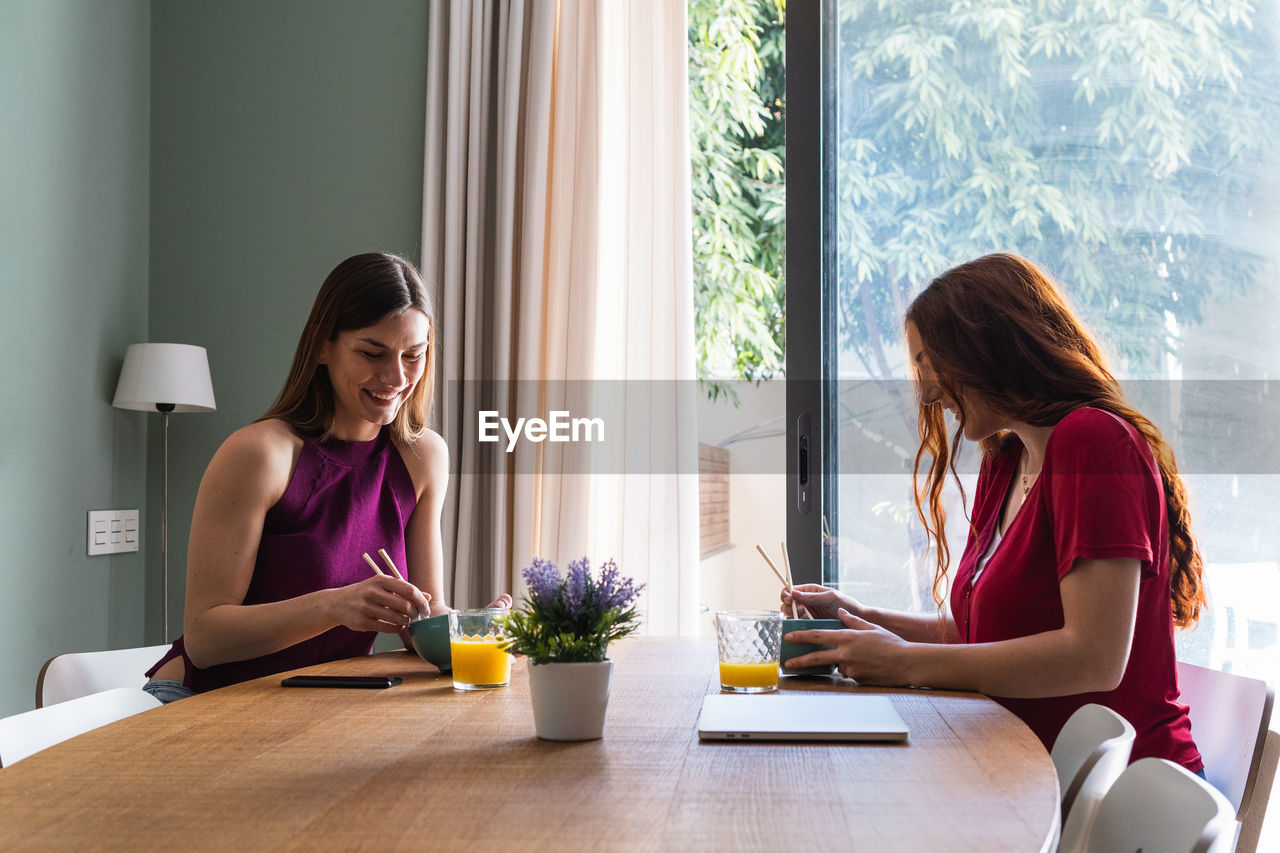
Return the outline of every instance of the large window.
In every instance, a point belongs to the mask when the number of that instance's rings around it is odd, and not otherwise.
[[[1280,129],[1274,15],[1233,0],[1195,2],[1008,0],[977,3],[832,1],[792,8],[788,24],[788,324],[822,332],[798,347],[788,338],[789,533],[822,555],[822,578],[880,606],[931,609],[932,560],[912,504],[910,471],[917,444],[915,406],[901,341],[901,316],[912,297],[938,271],[991,251],[1015,251],[1050,269],[1104,343],[1132,398],[1171,439],[1192,493],[1194,518],[1215,603],[1202,628],[1178,639],[1185,659],[1278,676],[1274,622],[1280,621],[1280,596],[1247,592],[1263,584],[1280,593],[1280,468],[1273,424],[1280,415],[1280,289],[1277,285],[1280,169],[1271,141]],[[966,533],[961,491],[953,490],[950,532],[958,556]],[[801,442],[813,460],[807,508],[799,481]],[[969,496],[977,461],[972,447],[961,467]]]

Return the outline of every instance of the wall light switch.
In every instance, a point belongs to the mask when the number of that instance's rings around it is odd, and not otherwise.
[[[92,510],[88,512],[88,540],[87,553],[91,556],[95,555],[128,552],[135,552],[139,550],[139,509],[127,510]]]

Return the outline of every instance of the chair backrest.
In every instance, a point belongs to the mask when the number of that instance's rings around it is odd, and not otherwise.
[[[1078,709],[1068,720],[1055,741],[1051,754],[1060,782],[1062,827],[1059,849],[1066,852],[1081,849],[1093,821],[1097,808],[1103,797],[1128,764],[1136,734],[1132,725],[1112,709],[1096,704],[1087,704]]]
[[[1234,808],[1218,790],[1181,766],[1161,758],[1145,758],[1136,761],[1123,771],[1102,800],[1087,838],[1085,849],[1091,853],[1140,850],[1144,853],[1227,853],[1231,850],[1235,834]]]
[[[41,750],[83,733],[142,711],[161,706],[161,702],[137,687],[120,687],[10,716],[0,720],[0,767],[6,767]]]
[[[45,663],[38,677],[36,689],[36,707],[38,708],[118,687],[140,687],[146,682],[145,671],[157,662],[169,648],[168,644],[146,647],[56,655]]]
[[[1188,705],[1193,738],[1204,760],[1206,779],[1225,795],[1236,811],[1237,819],[1244,820],[1250,810],[1274,701],[1274,689],[1266,682],[1178,661],[1178,676],[1182,702]]]
[[[1267,733],[1262,756],[1249,809],[1241,824],[1237,839],[1236,853],[1254,853],[1259,849],[1274,850],[1280,848],[1280,830],[1274,823],[1266,828],[1266,838],[1263,837],[1264,821],[1267,811],[1268,803],[1280,761],[1280,733],[1271,728]],[[1268,842],[1264,848],[1263,841]]]

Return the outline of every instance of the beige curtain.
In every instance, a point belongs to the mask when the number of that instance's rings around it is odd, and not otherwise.
[[[693,375],[684,5],[676,0],[598,3],[594,0],[437,0],[432,4],[426,128],[422,266],[440,314],[440,378],[436,417],[451,451],[453,476],[443,519],[448,591],[455,606],[482,604],[503,590],[519,591],[518,570],[536,554],[564,563],[586,553],[597,563],[610,556],[649,584],[646,622],[654,633],[692,632],[697,580],[696,431],[691,407],[674,405]],[[544,418],[550,410],[592,412],[606,377],[625,390],[623,408],[611,408],[614,429],[625,431],[628,448],[643,446],[649,468],[642,472],[596,461],[596,475],[586,474],[581,455],[545,444],[519,443],[514,453],[476,439],[480,410]]]

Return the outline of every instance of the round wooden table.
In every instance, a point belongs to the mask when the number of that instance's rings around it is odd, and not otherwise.
[[[397,652],[331,663],[297,672],[401,675],[404,683],[386,690],[285,689],[277,675],[219,690],[136,715],[50,748],[0,771],[0,849],[230,849],[774,850],[1047,851],[1058,819],[1058,784],[1049,754],[1025,725],[993,701],[977,694],[916,690],[867,690],[845,680],[783,678],[784,689],[886,692],[911,731],[908,744],[791,744],[699,742],[695,727],[703,696],[718,690],[714,644],[698,639],[631,638],[614,645],[614,681],[604,740],[555,744],[535,739],[524,660],[516,662],[509,688],[469,693],[455,692],[449,678],[409,653]]]

